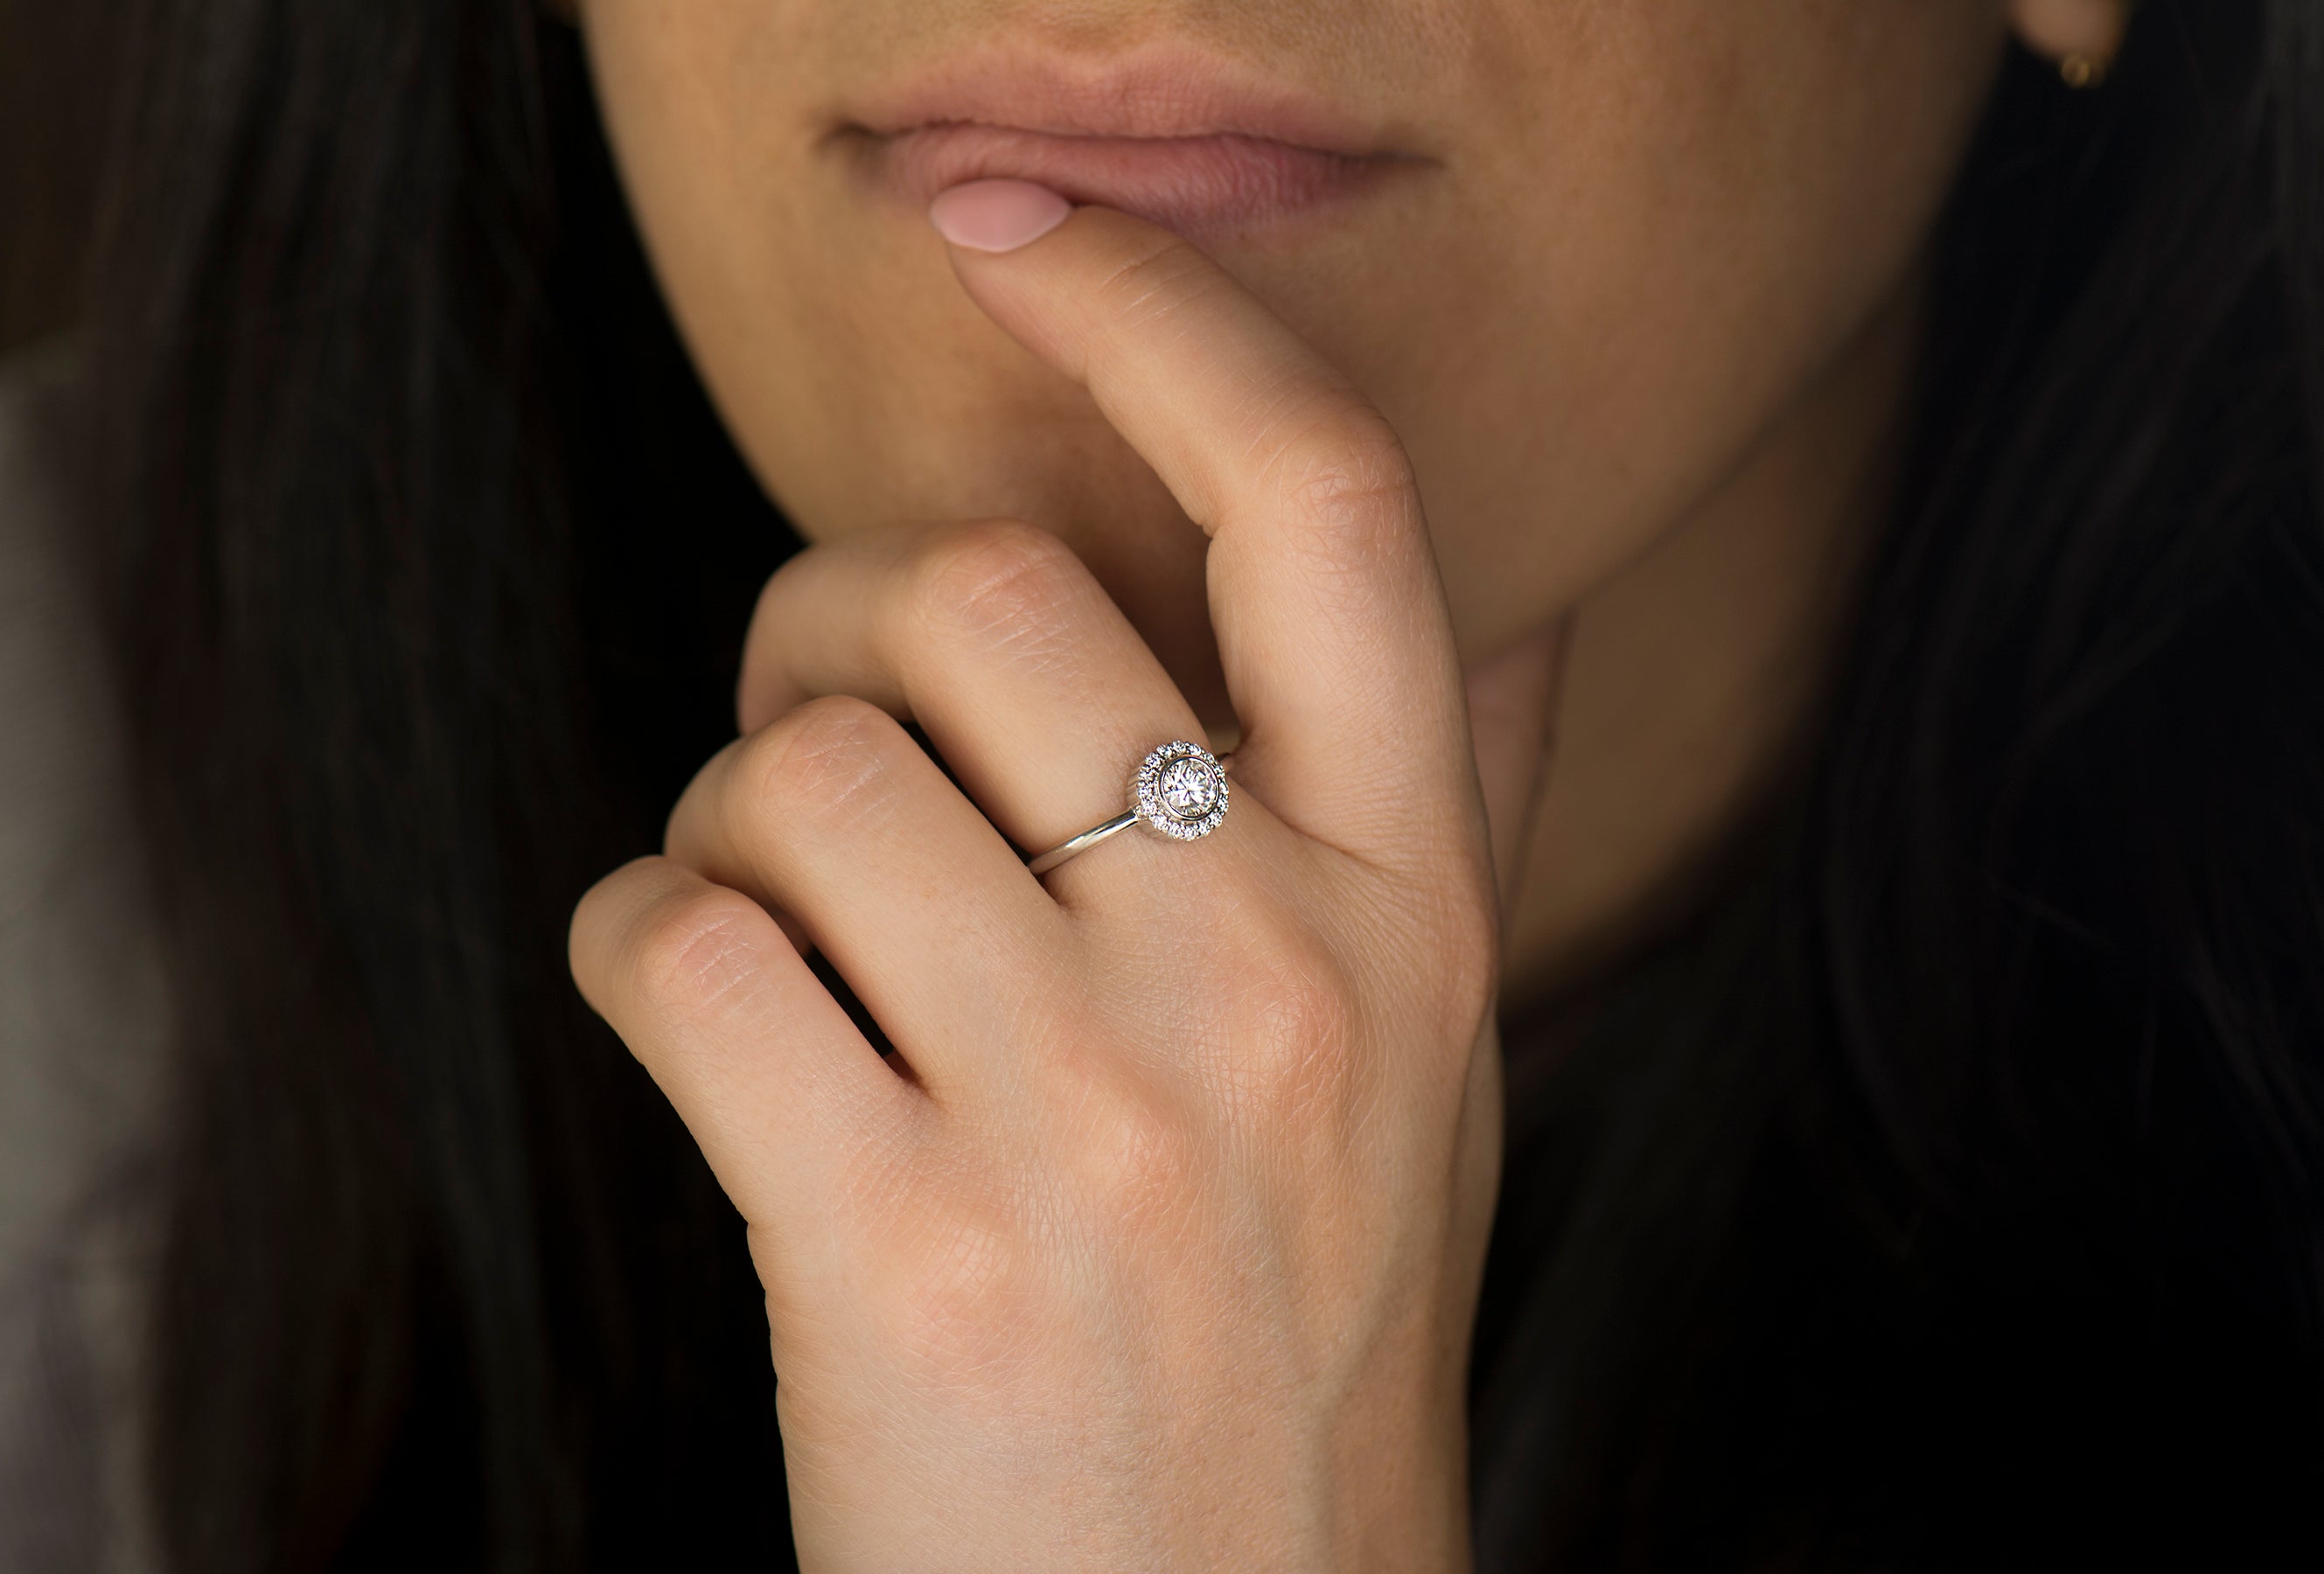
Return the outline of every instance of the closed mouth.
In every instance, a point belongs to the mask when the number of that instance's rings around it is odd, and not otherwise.
[[[964,180],[1002,178],[1040,182],[1076,203],[1113,207],[1184,233],[1239,231],[1323,212],[1434,164],[1434,161],[1393,146],[1389,134],[1321,97],[1206,51],[1159,44],[1104,60],[1017,50],[989,50],[955,57],[932,74],[901,81],[845,106],[836,134],[868,183],[917,207]]]
[[[1382,155],[1350,155],[1239,133],[1161,137],[1063,135],[973,122],[929,124],[881,139],[874,155],[880,177],[907,200],[921,207],[945,189],[971,179],[1005,178],[1038,182],[1076,203],[1113,207],[1176,230],[1204,231],[1250,226],[1358,196],[1412,161]]]

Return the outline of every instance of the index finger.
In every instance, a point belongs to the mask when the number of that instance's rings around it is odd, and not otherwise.
[[[1207,566],[1211,610],[1227,682],[1243,728],[1236,770],[1279,815],[1309,834],[1379,862],[1443,855],[1446,836],[1478,841],[1480,824],[1459,662],[1413,471],[1399,438],[1360,391],[1212,260],[1170,232],[1112,209],[1082,207],[1012,251],[979,249],[1035,227],[992,225],[993,214],[1039,216],[1043,189],[997,179],[956,187],[938,198],[930,216],[951,240],[954,270],[978,306],[1033,353],[1085,386],[1102,412],[1213,539]]]

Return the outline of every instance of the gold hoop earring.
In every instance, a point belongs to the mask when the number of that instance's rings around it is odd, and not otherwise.
[[[2095,89],[2104,85],[2111,70],[2113,62],[2110,56],[2076,51],[2065,55],[2059,64],[2060,77],[2069,88],[2078,91]]]

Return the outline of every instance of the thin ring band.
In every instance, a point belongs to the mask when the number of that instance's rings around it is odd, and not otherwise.
[[[1194,840],[1208,834],[1222,822],[1230,800],[1226,776],[1234,756],[1214,757],[1199,745],[1181,739],[1159,747],[1146,757],[1130,781],[1129,806],[1121,813],[1028,861],[1028,870],[1038,877],[1141,821],[1158,832],[1177,840]]]
[[[1132,808],[1085,832],[1032,859],[1028,865],[1028,871],[1037,876],[1041,875],[1121,831],[1139,823],[1140,815]]]

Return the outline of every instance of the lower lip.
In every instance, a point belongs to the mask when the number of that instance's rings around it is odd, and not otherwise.
[[[1210,233],[1250,228],[1335,207],[1375,190],[1418,161],[1392,156],[1338,154],[1254,136],[1225,134],[1166,138],[1116,138],[1050,134],[978,124],[958,123],[927,126],[876,139],[880,178],[893,189],[922,208],[938,193],[963,181],[991,178],[1019,179],[1046,185],[1074,203],[1111,207],[1183,233]]]

